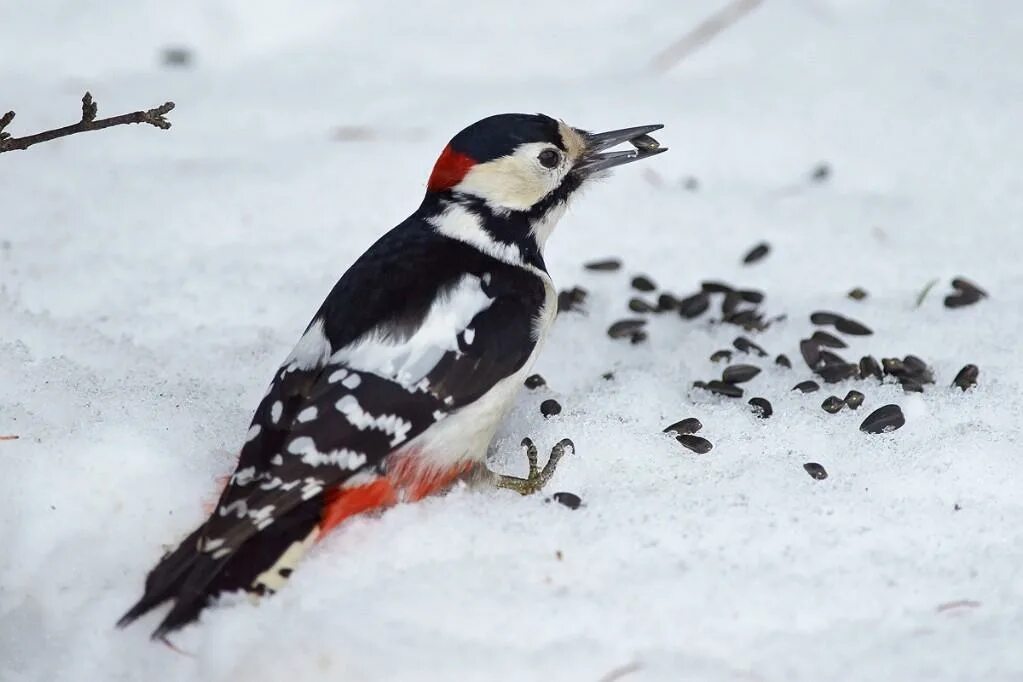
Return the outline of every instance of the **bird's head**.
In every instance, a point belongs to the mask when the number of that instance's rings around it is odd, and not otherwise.
[[[604,175],[607,169],[667,151],[648,135],[663,126],[649,125],[597,133],[588,132],[541,114],[500,114],[480,120],[455,135],[437,159],[427,185],[427,200],[439,200],[448,212],[467,211],[478,220],[486,236],[502,244],[513,244],[527,247],[530,240],[541,248],[573,194],[590,179]],[[437,226],[457,239],[458,225]],[[632,150],[607,151],[625,142],[632,142]]]

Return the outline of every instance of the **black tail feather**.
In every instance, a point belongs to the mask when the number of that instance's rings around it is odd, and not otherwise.
[[[165,601],[173,597],[184,581],[191,567],[199,555],[197,546],[204,527],[200,526],[183,541],[179,545],[174,551],[164,556],[153,570],[147,575],[143,597],[117,622],[117,627],[124,627]]]

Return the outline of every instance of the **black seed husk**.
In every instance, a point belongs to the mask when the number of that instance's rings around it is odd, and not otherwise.
[[[631,298],[628,304],[629,311],[640,313],[649,313],[656,312],[656,307],[641,299],[637,298]]]
[[[976,385],[979,374],[979,368],[973,364],[967,364],[958,372],[953,381],[952,386],[958,387],[965,392],[971,387]]]
[[[923,393],[924,389],[923,385],[914,379],[902,378],[900,383],[904,391],[908,393],[910,392]]]
[[[771,248],[766,242],[762,242],[750,249],[743,258],[743,263],[748,265],[756,262],[767,256]]]
[[[821,406],[823,410],[829,413],[834,414],[841,410],[845,405],[844,401],[836,396],[832,395],[827,398],[823,401]]]
[[[679,300],[674,295],[665,292],[658,296],[657,305],[657,312],[664,312],[677,309],[679,306]]]
[[[558,295],[558,313],[582,310],[582,305],[585,301],[587,296],[587,291],[578,286],[571,289],[561,291]]]
[[[761,347],[745,337],[740,336],[733,340],[733,346],[740,351],[750,353],[754,353],[761,357],[767,357],[767,352]]]
[[[638,332],[645,326],[647,320],[639,319],[624,319],[614,323],[608,328],[607,332],[608,336],[615,339],[629,337]]]
[[[922,359],[917,356],[910,354],[903,358],[903,366],[908,374],[921,383],[934,383],[933,371]]]
[[[833,325],[843,318],[839,315],[835,313],[823,311],[811,313],[810,318],[811,323],[818,325]]]
[[[944,302],[945,307],[954,309],[971,305],[979,301],[982,297],[978,294],[974,292],[967,292],[963,291],[956,294],[952,294],[945,297]]]
[[[859,287],[856,287],[848,292],[847,296],[852,299],[858,301],[867,298],[868,294],[865,290]]]
[[[732,351],[726,349],[722,349],[714,352],[710,357],[711,362],[730,361],[732,357]]]
[[[827,479],[828,475],[824,467],[818,463],[810,462],[803,465],[805,471],[813,478],[817,480],[822,480]]]
[[[760,368],[747,364],[736,364],[725,368],[722,374],[722,379],[725,383],[734,384],[743,383],[750,380],[760,373]]]
[[[678,305],[680,316],[690,319],[697,317],[706,311],[709,306],[709,296],[704,292],[699,292],[681,300]]]
[[[681,434],[675,437],[684,447],[698,454],[704,454],[710,451],[713,447],[711,442],[701,437],[688,434]]]
[[[859,363],[859,376],[862,380],[872,376],[879,380],[883,380],[883,374],[881,368],[876,359],[871,356],[863,356]]]
[[[740,295],[736,292],[732,291],[726,294],[722,300],[721,307],[721,311],[724,315],[728,315],[734,312],[741,301]]]
[[[820,359],[820,348],[817,342],[812,339],[804,339],[800,341],[800,352],[807,366],[814,370],[817,366]]]
[[[525,379],[524,384],[526,388],[532,390],[546,385],[545,379],[539,374],[532,374]]]
[[[818,368],[817,373],[822,378],[828,383],[836,383],[857,376],[858,370],[857,365],[849,363],[831,363]]]
[[[742,290],[737,293],[743,301],[754,304],[758,304],[762,303],[764,299],[764,295],[762,292],[755,290]]]
[[[785,354],[779,354],[775,359],[775,363],[780,366],[790,369],[792,368],[791,362]]]
[[[818,330],[813,333],[811,340],[816,342],[819,346],[833,348],[848,348],[847,344],[841,339],[827,332]]]
[[[573,510],[578,509],[582,502],[579,496],[570,492],[557,492],[552,496],[553,500]]]
[[[692,434],[702,429],[702,423],[696,418],[685,418],[666,427],[663,431],[665,433],[674,432],[678,434]]]
[[[638,275],[632,279],[631,284],[633,288],[643,292],[651,292],[657,289],[655,284],[651,279],[644,275]]]
[[[547,399],[542,402],[540,406],[541,414],[546,418],[560,414],[562,407],[555,399]]]
[[[872,335],[873,331],[858,321],[842,317],[834,323],[835,329],[840,332],[845,334],[861,336],[862,335]]]
[[[877,434],[896,430],[902,427],[905,423],[905,418],[899,406],[894,404],[890,404],[881,407],[869,414],[859,427],[861,431]]]
[[[848,364],[845,359],[833,352],[827,350],[821,349],[819,355],[818,366],[825,365],[837,365]]]
[[[792,390],[798,390],[803,393],[807,393],[816,392],[821,387],[817,383],[811,380],[808,380],[797,383]]]
[[[709,391],[717,394],[735,398],[742,397],[744,392],[742,388],[719,380],[711,380],[705,384],[704,388]]]
[[[771,403],[767,400],[761,397],[754,397],[749,400],[748,403],[751,407],[753,412],[757,417],[765,419],[770,417],[773,413],[773,409]]]
[[[621,260],[614,258],[611,258],[602,260],[592,261],[584,265],[585,269],[593,271],[601,271],[605,272],[616,271],[620,269],[622,265]]]
[[[966,293],[976,294],[979,297],[988,297],[988,293],[972,282],[962,277],[958,277],[952,280],[952,287],[957,290]]]
[[[647,340],[648,336],[647,332],[642,330],[632,333],[629,337],[630,343],[634,345],[641,343]]]
[[[855,390],[850,390],[847,394],[844,399],[845,404],[851,409],[856,410],[865,401],[865,396],[862,392]]]
[[[600,376],[605,380],[609,381],[614,379],[614,373],[613,371],[609,371],[604,373]]]
[[[882,358],[881,365],[885,374],[896,376],[905,376],[907,373],[905,368],[901,359],[897,358]]]
[[[703,281],[701,284],[701,290],[706,293],[719,293],[726,294],[735,290],[732,286],[725,283],[714,281]]]

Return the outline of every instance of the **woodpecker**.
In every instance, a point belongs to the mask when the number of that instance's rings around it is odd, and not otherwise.
[[[488,447],[537,355],[557,311],[557,294],[542,257],[545,243],[577,190],[613,167],[667,151],[648,135],[663,126],[649,125],[594,134],[541,114],[500,114],[476,122],[454,136],[435,162],[421,207],[372,245],[339,279],[272,380],[254,415],[236,465],[208,519],[157,564],[147,577],[143,596],[117,624],[122,627],[168,600],[174,604],[152,635],[158,639],[198,618],[201,611],[219,594],[242,591],[261,596],[278,591],[308,548],[340,522],[357,514],[423,498],[467,476],[526,494],[539,490],[553,473],[560,457],[573,448],[567,439],[556,445],[546,466],[540,471],[532,442],[523,441],[530,468],[526,479],[496,474],[484,466]],[[633,149],[609,151],[630,141]]]

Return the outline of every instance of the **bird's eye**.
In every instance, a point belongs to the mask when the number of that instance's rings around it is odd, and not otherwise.
[[[560,156],[558,152],[552,149],[546,149],[541,151],[537,157],[540,164],[547,168],[554,168],[559,164]]]

